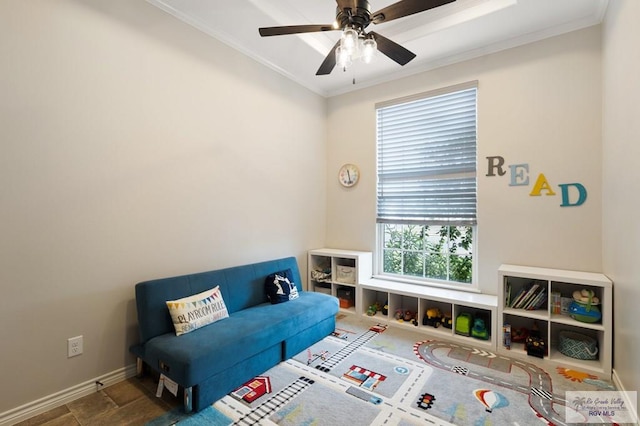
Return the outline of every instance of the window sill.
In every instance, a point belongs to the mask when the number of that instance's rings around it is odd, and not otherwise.
[[[416,297],[421,297],[449,302],[460,303],[466,304],[470,306],[493,309],[497,308],[497,296],[480,293],[477,289],[464,289],[438,286],[439,287],[396,280],[389,280],[387,277],[375,276],[371,279],[359,283],[364,288]]]
[[[417,280],[395,276],[385,275],[373,275],[373,279],[382,280],[389,282],[393,282],[404,283],[429,288],[445,289],[463,292],[476,293],[480,294],[482,292],[473,284],[461,284],[457,285],[453,284],[447,284],[444,282]]]

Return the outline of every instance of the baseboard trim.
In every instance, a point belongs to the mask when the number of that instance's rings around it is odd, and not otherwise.
[[[88,395],[98,390],[98,386],[96,382],[102,383],[101,388],[107,387],[127,379],[136,375],[136,365],[132,364],[103,375],[34,401],[23,405],[0,414],[0,426],[8,426],[20,422]]]
[[[617,389],[623,392],[623,398],[625,399],[625,403],[627,407],[634,407],[635,401],[631,402],[628,397],[628,394],[622,382],[615,369],[612,369],[612,379],[616,388]],[[632,413],[635,420],[635,424],[636,426],[640,424],[640,419],[637,412]]]

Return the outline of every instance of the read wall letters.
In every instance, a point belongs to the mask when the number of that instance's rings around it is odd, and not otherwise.
[[[560,207],[573,207],[582,205],[587,200],[587,190],[581,183],[564,183],[557,186],[560,188],[561,200]],[[509,186],[527,186],[530,184],[529,171],[529,164],[524,163],[508,165],[509,175]],[[529,196],[540,196],[544,193],[545,196],[556,196],[556,193],[543,173],[538,174]],[[487,156],[488,166],[487,177],[501,177],[508,173],[505,168],[505,159],[501,156]]]

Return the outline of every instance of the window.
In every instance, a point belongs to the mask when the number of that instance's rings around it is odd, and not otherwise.
[[[473,280],[473,251],[476,226],[476,107],[477,83],[475,82],[410,98],[377,105],[377,127],[378,181],[377,193],[378,251],[378,269],[380,274],[398,276],[426,281],[471,284]]]

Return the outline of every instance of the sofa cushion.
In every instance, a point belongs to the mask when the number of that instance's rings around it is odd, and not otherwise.
[[[145,345],[145,357],[147,362],[181,385],[186,387],[195,385],[225,369],[232,368],[238,363],[311,327],[338,312],[338,302],[336,298],[324,294],[311,292],[302,292],[298,298],[287,303],[273,305],[268,302],[232,313],[228,319],[211,324],[179,337],[171,332],[151,339]]]
[[[167,301],[166,304],[169,310],[175,330],[176,336],[188,333],[202,327],[222,319],[228,318],[228,312],[218,285],[212,289],[190,296],[176,300]]]
[[[271,304],[276,304],[285,302],[291,300],[297,299],[299,295],[293,277],[291,270],[287,269],[288,270],[281,271],[268,275],[265,281],[265,291]]]

